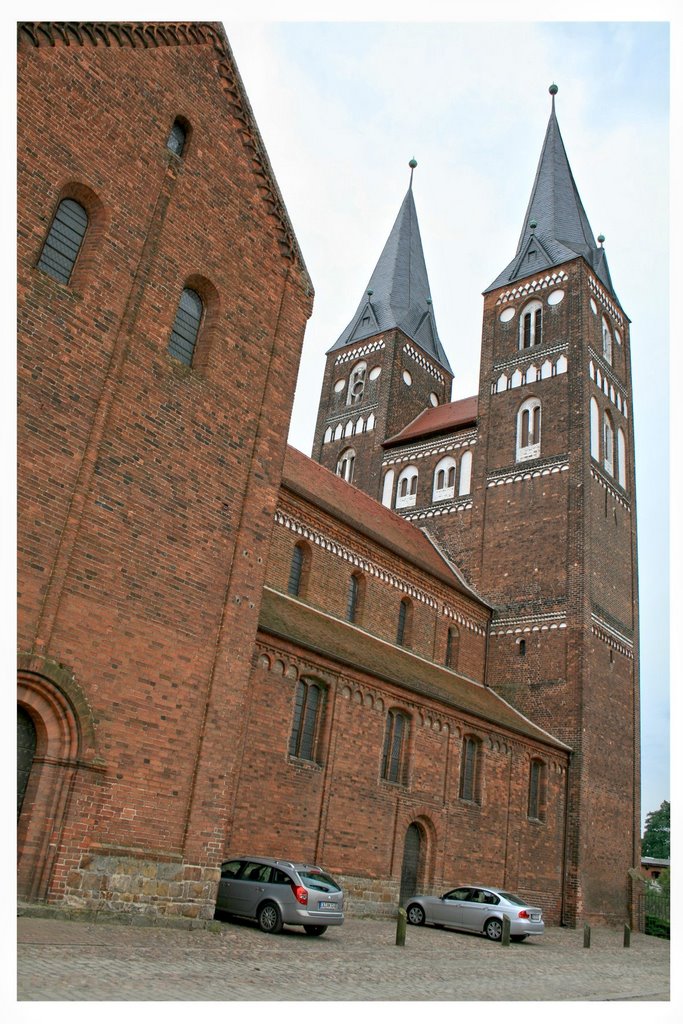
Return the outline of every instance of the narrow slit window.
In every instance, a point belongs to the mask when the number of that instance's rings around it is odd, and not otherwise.
[[[169,354],[186,365],[191,366],[203,314],[203,302],[197,293],[191,289],[187,288],[182,292],[170,338],[168,348]]]
[[[178,156],[182,156],[185,146],[187,137],[187,133],[186,129],[180,120],[176,119],[173,124],[167,142],[167,148],[172,152]]]

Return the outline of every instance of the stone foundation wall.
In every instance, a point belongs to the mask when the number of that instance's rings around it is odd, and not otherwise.
[[[134,916],[161,917],[183,917],[208,921],[212,919],[220,874],[220,868],[187,864],[178,859],[161,859],[115,851],[82,853],[78,866],[72,869],[67,877],[63,903],[70,908],[103,911]]]

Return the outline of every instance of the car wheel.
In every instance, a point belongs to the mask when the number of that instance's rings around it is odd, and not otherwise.
[[[304,925],[304,930],[308,935],[315,936],[319,936],[325,933],[327,929],[327,926],[321,925]]]
[[[484,934],[490,939],[494,941],[499,941],[502,937],[502,923],[499,919],[491,918],[486,923],[484,927]]]
[[[411,904],[407,910],[407,921],[412,925],[421,926],[425,924],[425,913],[422,907],[416,904]]]
[[[259,908],[257,920],[259,927],[263,932],[275,934],[281,932],[283,925],[282,916],[277,905],[271,902],[266,902]]]

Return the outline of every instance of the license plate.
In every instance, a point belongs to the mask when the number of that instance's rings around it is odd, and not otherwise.
[[[324,910],[332,910],[337,909],[336,903],[329,901],[319,901],[319,909]]]
[[[531,920],[536,921],[540,920],[540,915],[536,914],[532,914],[531,916]]]

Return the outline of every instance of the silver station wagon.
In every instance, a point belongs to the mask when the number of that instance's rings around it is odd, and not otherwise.
[[[241,857],[222,863],[216,909],[219,913],[255,919],[263,932],[279,933],[285,925],[300,925],[309,935],[321,936],[330,925],[343,925],[343,892],[338,883],[318,866],[260,857]]]
[[[460,886],[445,893],[441,897],[429,896],[414,896],[409,899],[406,910],[408,922],[413,925],[431,925],[484,934],[491,940],[500,940],[503,932],[503,914],[510,918],[510,936],[513,941],[522,942],[530,935],[543,936],[544,926],[541,908],[529,906],[525,900],[509,892],[496,888],[477,886]]]

